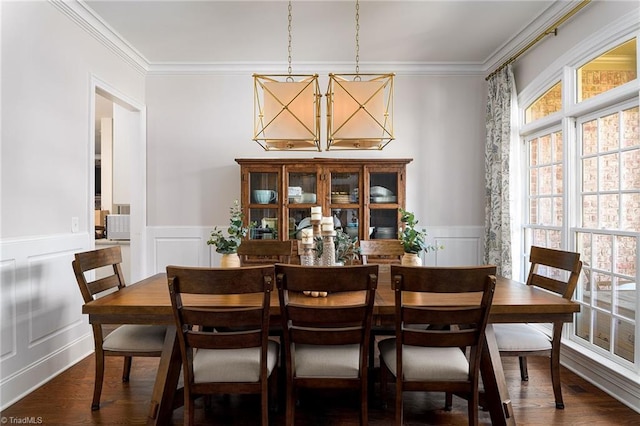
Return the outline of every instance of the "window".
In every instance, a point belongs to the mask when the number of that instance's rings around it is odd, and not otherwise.
[[[553,248],[561,248],[562,241],[561,237],[563,220],[563,143],[562,132],[558,130],[530,138],[527,142],[529,154],[528,183],[528,230],[525,240],[528,246],[535,245]]]
[[[546,122],[534,123],[531,128],[538,133],[525,136],[526,156],[526,213],[523,228],[526,252],[531,245],[580,251],[584,268],[573,299],[581,304],[581,312],[574,317],[571,339],[584,347],[636,372],[640,371],[640,349],[635,343],[640,332],[636,323],[640,304],[638,298],[640,239],[640,114],[637,86],[629,85],[613,98],[599,95],[637,79],[636,38],[626,41],[574,70],[576,78],[572,92],[576,93],[576,99],[561,99],[561,82],[555,84],[525,108],[525,120],[527,124],[558,111],[565,111]],[[591,98],[589,107],[575,108],[576,104]]]
[[[562,107],[562,83],[558,82],[529,106],[525,111],[525,123],[530,123],[536,120],[547,116],[553,113],[560,111]]]
[[[636,39],[632,39],[612,49],[600,56],[590,61],[581,67],[577,69],[577,101],[580,102],[624,84],[637,78],[637,66]]]

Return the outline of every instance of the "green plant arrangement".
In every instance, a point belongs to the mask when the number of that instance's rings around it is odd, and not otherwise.
[[[435,251],[443,248],[444,247],[432,245],[426,243],[426,237],[427,235],[424,229],[420,230],[416,229],[418,222],[413,213],[400,208],[402,227],[401,231],[399,233],[399,240],[402,242],[405,253],[419,254],[423,250],[426,252]]]
[[[357,245],[358,238],[350,236],[341,229],[337,229],[334,237],[335,257],[336,262],[341,262],[346,265],[353,264],[354,259],[359,258],[359,248]],[[322,257],[323,251],[323,241],[322,237],[315,237],[314,240],[315,245],[314,250],[317,258]]]
[[[230,209],[230,224],[227,231],[228,233],[228,237],[224,236],[222,231],[216,227],[214,229],[211,233],[211,237],[207,242],[208,245],[214,245],[216,248],[216,252],[223,254],[228,254],[237,253],[238,248],[242,240],[247,234],[249,228],[243,226],[243,214],[237,199],[234,204]]]

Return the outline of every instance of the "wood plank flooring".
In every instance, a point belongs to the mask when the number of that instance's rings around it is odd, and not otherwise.
[[[121,360],[107,358],[106,378],[103,390],[101,410],[94,412],[90,410],[93,388],[94,362],[92,355],[85,359],[2,412],[2,424],[31,423],[49,425],[141,425],[146,423],[147,410],[159,359],[134,359],[130,383],[121,383]],[[562,367],[563,393],[566,408],[562,410],[555,409],[546,360],[534,357],[529,360],[529,382],[520,383],[517,358],[505,358],[503,363],[518,425],[640,425],[640,415]],[[302,394],[296,414],[296,424],[317,426],[328,425],[358,425],[358,399],[356,394],[329,391]],[[466,402],[454,397],[453,412],[443,411],[444,398],[442,394],[417,393],[405,395],[405,425],[430,424],[467,425]],[[214,397],[211,411],[196,409],[196,424],[237,425],[255,425],[259,423],[259,400],[254,396]],[[380,405],[378,384],[369,407],[369,424],[373,426],[393,424],[394,415],[392,399],[385,410]],[[284,418],[282,410],[269,415],[271,425],[284,425]],[[174,412],[172,421],[175,426],[183,423],[182,408]],[[490,424],[489,413],[480,411],[480,424]],[[394,389],[390,388],[389,397],[394,398]]]

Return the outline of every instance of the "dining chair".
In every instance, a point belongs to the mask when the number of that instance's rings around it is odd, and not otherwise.
[[[278,343],[268,339],[269,331],[270,303],[274,277],[274,267],[265,265],[233,268],[211,268],[167,266],[168,286],[183,364],[184,386],[184,425],[193,425],[195,399],[200,396],[218,394],[261,394],[261,426],[268,426],[269,389],[275,389],[275,384],[268,382],[277,380]],[[215,298],[231,298],[243,297],[242,306],[216,306]]]
[[[526,323],[508,324],[495,324],[494,327],[498,348],[502,356],[518,356],[522,381],[528,381],[527,356],[544,356],[550,358],[550,368],[556,408],[563,410],[564,406],[561,388],[560,371],[560,358],[561,338],[563,326],[563,322],[553,322],[551,336],[547,335],[538,328]],[[532,246],[530,253],[530,269],[527,281],[527,285],[541,288],[559,295],[567,300],[571,300],[579,278],[582,267],[579,253]]]
[[[403,392],[416,391],[455,393],[467,399],[469,424],[474,425],[478,424],[478,392],[479,368],[487,321],[494,294],[496,267],[491,265],[468,267],[416,267],[391,265],[391,273],[395,302],[395,337],[379,342],[381,373],[381,395],[383,403],[386,399],[386,390],[390,375],[394,375],[396,384],[395,413],[396,425],[403,425]],[[459,306],[437,305],[438,293],[454,293],[464,302]]]
[[[275,240],[243,240],[238,247],[238,254],[240,258],[241,266],[259,265],[281,263],[290,263],[293,252],[293,248],[294,240],[281,241]]]
[[[368,425],[368,349],[375,293],[377,287],[378,265],[360,265],[321,267],[277,264],[275,267],[284,336],[284,347],[286,362],[286,426],[294,425],[297,392],[301,388],[342,388],[360,390],[360,425]],[[327,298],[316,298],[304,296],[303,291],[328,291]]]
[[[120,325],[109,333],[103,329],[102,324],[92,324],[95,352],[95,369],[94,390],[91,410],[99,410],[101,394],[104,379],[105,357],[110,356],[119,356],[124,358],[122,381],[128,382],[130,376],[132,357],[157,357],[161,355],[166,333],[166,326],[128,324]],[[76,253],[72,265],[79,288],[85,304],[104,294],[120,290],[126,286],[121,267],[122,259],[120,245],[96,250]]]
[[[399,240],[359,240],[359,254],[363,264],[373,263],[392,264],[400,264],[404,252],[404,248]]]

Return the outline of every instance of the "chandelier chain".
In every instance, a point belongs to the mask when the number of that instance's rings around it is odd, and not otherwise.
[[[292,60],[292,38],[291,34],[292,24],[292,6],[291,1],[289,1],[288,8],[288,74],[291,75],[292,73],[292,68],[291,64]]]
[[[359,0],[356,0],[356,13],[355,17],[356,23],[356,38],[355,36],[356,44],[356,54],[355,58],[356,62],[356,74],[359,74]]]

